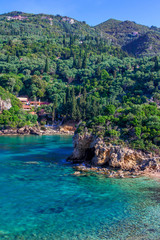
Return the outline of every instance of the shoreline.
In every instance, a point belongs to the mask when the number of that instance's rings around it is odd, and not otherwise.
[[[72,136],[74,135],[74,131],[69,131],[57,130],[50,128],[48,128],[44,130],[42,130],[38,127],[32,127],[27,126],[17,129],[9,129],[1,130],[0,132],[0,136],[22,136],[35,135],[40,136],[47,135],[45,136],[50,135],[65,135]]]
[[[38,135],[34,134],[1,134],[0,137],[9,136],[52,136],[56,135],[69,136],[74,136],[74,134],[66,133],[55,133],[49,134],[45,133],[47,134],[42,134]]]
[[[159,182],[160,180],[160,172],[151,172],[149,173],[145,173],[145,177],[146,176],[150,178],[157,179]]]
[[[72,175],[81,176],[92,174],[101,174],[109,178],[126,178],[130,177],[132,178],[142,176],[148,176],[160,179],[160,156],[155,154],[151,152],[145,152],[140,150],[132,149],[131,148],[118,145],[113,145],[109,143],[105,143],[103,139],[99,138],[88,133],[86,133],[83,135],[76,134],[73,139],[74,141],[74,149],[72,153],[67,160],[73,163],[73,168],[75,168],[75,173]]]
[[[124,178],[134,178],[143,177],[143,176],[155,179],[160,180],[160,171],[154,171],[156,172],[150,170],[142,171],[134,171],[130,170],[130,171],[120,169],[116,169],[107,167],[100,167],[92,166],[88,166],[84,164],[78,164],[72,167],[76,171],[71,175],[78,176],[102,175],[108,178],[113,178],[117,179]]]
[[[147,168],[143,170],[138,168],[132,169],[123,168],[114,167],[106,166],[99,166],[92,163],[89,164],[85,158],[83,159],[78,159],[81,161],[78,161],[70,156],[67,160],[73,163],[73,169],[75,169],[75,172],[71,175],[78,176],[100,175],[106,176],[108,178],[132,178],[141,177],[143,176],[155,179],[160,180],[160,169],[156,169],[147,167]],[[38,127],[31,127],[25,126],[25,127],[18,129],[8,129],[1,131],[0,132],[0,136],[32,136],[30,135],[39,136],[52,136],[56,135],[63,136],[74,136],[74,131],[72,131],[54,130],[50,128],[45,130],[42,130]],[[99,148],[100,153],[99,151],[98,157],[101,157],[102,152]],[[78,144],[83,140],[78,139],[81,141],[76,143],[76,148],[77,148]],[[82,143],[81,148],[82,150],[84,146]],[[98,149],[100,146],[100,144],[98,144]],[[80,149],[75,149],[78,150],[79,151]],[[88,155],[87,153],[88,157],[91,157]],[[88,142],[88,137],[87,140]],[[77,151],[76,152],[77,155]]]

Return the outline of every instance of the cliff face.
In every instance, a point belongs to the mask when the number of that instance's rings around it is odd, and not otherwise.
[[[145,153],[141,151],[131,149],[127,147],[108,145],[101,139],[100,138],[96,138],[93,136],[87,133],[83,134],[85,135],[79,135],[77,133],[74,137],[74,150],[72,154],[69,158],[69,160],[73,161],[75,163],[86,163],[91,165],[89,166],[96,166],[107,167],[129,171],[142,171],[152,169],[150,170],[160,171],[160,156],[156,156],[152,153]]]
[[[11,104],[11,100],[10,99],[2,100],[0,96],[0,111],[7,110],[8,110],[13,106]]]

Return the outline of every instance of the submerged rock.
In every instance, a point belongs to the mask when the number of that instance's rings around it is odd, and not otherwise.
[[[60,213],[64,211],[65,210],[61,207],[53,207],[51,208],[44,209],[40,209],[36,212],[42,214],[47,214]]]

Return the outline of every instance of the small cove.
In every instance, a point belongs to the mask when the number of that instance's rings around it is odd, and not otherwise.
[[[111,239],[116,240],[147,239],[160,240],[160,183],[154,180],[146,177],[133,179],[108,179],[103,176],[99,176],[77,177],[72,175],[74,171],[71,164],[65,161],[66,157],[70,155],[73,149],[71,136],[59,136],[6,136],[0,137],[0,235],[0,239],[18,240],[65,240],[87,240]]]

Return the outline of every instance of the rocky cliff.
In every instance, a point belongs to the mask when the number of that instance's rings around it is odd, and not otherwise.
[[[7,110],[8,110],[13,106],[11,104],[11,100],[10,99],[2,100],[0,96],[0,111]]]
[[[83,135],[76,134],[73,139],[74,139],[74,150],[72,154],[68,159],[74,163],[85,163],[88,168],[88,166],[93,167],[98,167],[109,169],[113,169],[131,172],[140,172],[155,171],[160,172],[160,156],[156,155],[153,153],[147,153],[139,150],[135,150],[128,147],[114,146],[110,144],[106,144],[102,139],[94,137],[90,134],[86,133]],[[80,168],[77,169],[80,170]],[[83,170],[84,166],[82,169]]]

